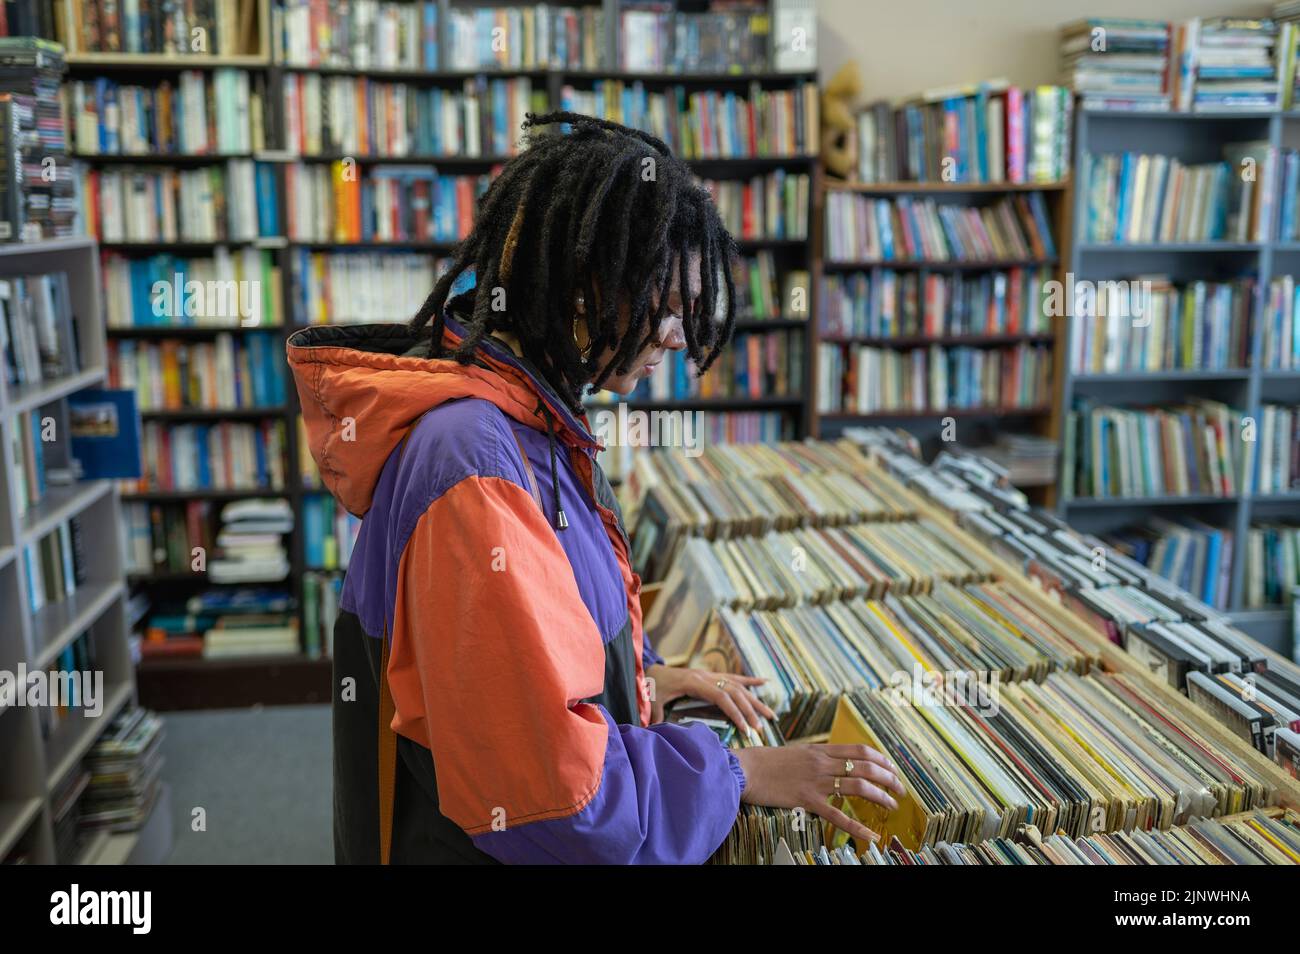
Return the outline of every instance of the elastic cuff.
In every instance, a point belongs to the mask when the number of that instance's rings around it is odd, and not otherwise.
[[[739,788],[739,794],[743,795],[747,784],[747,780],[742,767],[738,759],[733,751],[728,748],[727,753],[730,768],[733,775],[737,781]]]

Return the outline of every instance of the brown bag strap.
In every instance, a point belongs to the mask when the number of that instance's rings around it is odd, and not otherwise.
[[[385,621],[381,659],[378,725],[378,776],[380,847],[380,864],[390,865],[392,844],[397,750],[397,737],[391,726],[395,716],[395,706],[388,679],[388,669],[390,650],[388,627]],[[540,510],[545,511],[531,463],[517,435],[512,432],[526,472],[530,492]],[[399,452],[399,464],[410,435],[410,430],[402,442]]]
[[[525,470],[530,492],[541,511],[545,514],[545,509],[531,462],[520,441],[517,433],[512,428],[511,432],[520,454]]]

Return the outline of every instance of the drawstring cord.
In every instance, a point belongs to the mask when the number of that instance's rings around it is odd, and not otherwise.
[[[557,463],[556,439],[553,427],[553,419],[545,403],[540,402],[538,408],[545,420],[548,439],[551,475],[553,492],[554,524],[557,530],[567,529],[569,525],[566,515],[560,504],[560,494]]]

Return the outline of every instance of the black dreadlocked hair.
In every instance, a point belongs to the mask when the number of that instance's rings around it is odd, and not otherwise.
[[[430,325],[429,354],[470,362],[477,344],[494,331],[511,331],[519,340],[524,355],[576,411],[586,384],[599,388],[612,373],[625,373],[638,353],[653,340],[666,311],[675,266],[684,305],[683,323],[688,353],[703,374],[730,339],[735,324],[731,262],[737,250],[707,191],[694,180],[690,170],[659,138],[616,123],[566,111],[525,115],[526,148],[508,162],[480,200],[473,231],[458,245],[453,260],[409,325],[415,333]],[[445,310],[454,281],[472,265],[477,275],[471,315],[464,319],[466,337],[449,355],[442,347]],[[595,378],[574,337],[575,301],[584,298],[589,356],[615,348],[613,357]],[[690,252],[699,252],[701,288],[693,299],[689,293],[687,264]],[[630,321],[619,328],[619,302],[627,301]],[[541,127],[568,123],[573,131],[561,135]],[[722,322],[716,321],[720,295],[725,312]],[[505,308],[499,308],[498,288],[505,291]]]

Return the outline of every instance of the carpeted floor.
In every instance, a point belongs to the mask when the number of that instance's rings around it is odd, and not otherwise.
[[[169,864],[332,864],[331,723],[328,705],[165,713],[164,776],[171,787],[174,847]],[[192,831],[193,808],[206,809],[206,831]]]

